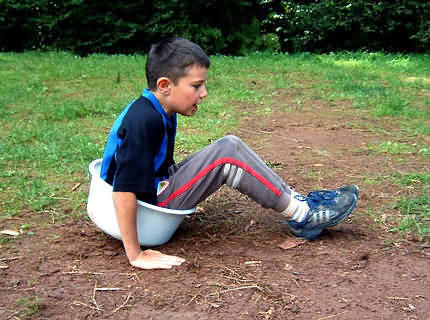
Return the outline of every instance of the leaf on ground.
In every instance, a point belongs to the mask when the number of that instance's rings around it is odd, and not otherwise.
[[[2,230],[1,232],[0,230],[0,234],[3,234],[13,236],[18,236],[20,233],[18,231],[12,230]]]
[[[282,249],[287,250],[293,248],[302,244],[306,242],[306,240],[302,239],[289,238],[277,246],[281,248]]]

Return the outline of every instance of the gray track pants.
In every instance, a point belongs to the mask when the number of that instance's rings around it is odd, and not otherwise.
[[[180,163],[169,167],[169,184],[158,196],[157,201],[159,206],[175,209],[188,209],[196,206],[224,184],[228,185],[247,195],[265,208],[271,208],[279,212],[285,210],[290,199],[291,190],[280,177],[271,170],[258,155],[236,136],[229,135],[214,142],[200,151],[193,154]]]

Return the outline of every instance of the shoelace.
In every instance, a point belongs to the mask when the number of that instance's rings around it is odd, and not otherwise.
[[[323,205],[329,205],[333,203],[333,199],[336,197],[337,193],[336,191],[328,190],[316,190],[318,191],[313,191],[308,194],[308,196],[300,195],[295,195],[294,198],[300,201],[307,201],[308,205],[309,206],[311,211],[315,206],[316,206],[320,204]]]

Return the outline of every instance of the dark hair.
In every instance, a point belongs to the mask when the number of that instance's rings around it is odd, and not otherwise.
[[[176,84],[179,79],[187,74],[188,68],[194,65],[209,68],[210,64],[210,60],[204,51],[196,44],[188,40],[181,38],[170,38],[152,46],[149,52],[146,64],[146,74],[149,90],[156,90],[157,86],[157,80],[162,77],[167,77]]]

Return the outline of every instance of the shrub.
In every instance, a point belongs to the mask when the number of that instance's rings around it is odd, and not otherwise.
[[[418,1],[407,0],[394,2],[386,0],[380,1],[362,0],[352,1],[346,0],[282,1],[264,0],[263,5],[269,13],[263,23],[265,32],[275,32],[279,37],[281,50],[285,52],[309,51],[324,52],[343,50],[373,50],[396,51],[428,51],[430,42],[430,2],[422,0]]]
[[[0,50],[17,51],[50,48],[73,51],[82,55],[96,52],[121,53],[147,52],[151,44],[169,36],[181,36],[197,42],[210,53],[239,54],[255,49],[260,45],[260,22],[255,16],[257,9],[257,0],[239,0],[218,2],[214,0],[196,0],[192,2],[175,0],[135,1],[128,2],[116,0],[112,1],[95,1],[73,0],[58,1],[46,0],[5,0],[0,3]]]

